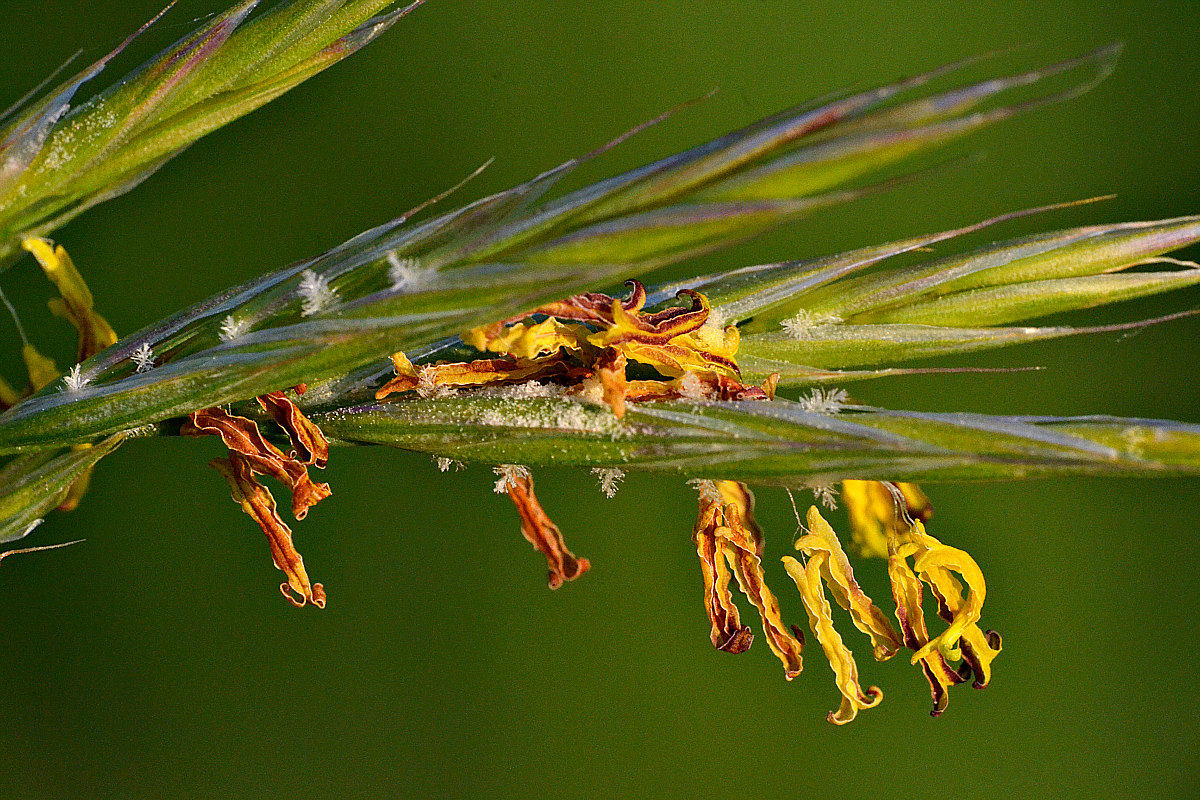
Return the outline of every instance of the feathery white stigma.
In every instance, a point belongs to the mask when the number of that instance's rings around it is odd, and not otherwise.
[[[816,500],[829,510],[836,510],[838,506],[838,492],[835,486],[831,484],[815,483],[809,486]]]
[[[337,303],[337,291],[330,286],[327,277],[308,269],[301,272],[301,279],[298,289],[302,299],[301,316],[308,317],[331,307]]]
[[[792,339],[803,341],[810,339],[815,331],[828,325],[838,323],[842,320],[835,316],[816,316],[805,310],[800,310],[797,314],[790,318],[782,320],[781,326]]]
[[[63,378],[66,390],[72,393],[80,391],[87,382],[83,376],[80,364],[76,364]]]
[[[131,360],[136,364],[136,372],[141,373],[148,371],[154,367],[155,357],[152,349],[148,342],[143,342],[131,355]]]
[[[249,331],[250,325],[250,320],[238,320],[233,314],[229,314],[221,322],[219,333],[219,337],[222,341],[229,342],[239,338]]]
[[[615,467],[608,468],[593,468],[590,472],[598,478],[601,492],[608,498],[613,498],[619,490],[619,484],[625,478],[625,473],[622,469]]]
[[[799,399],[799,404],[805,411],[824,414],[838,414],[849,401],[849,395],[844,389],[827,389],[816,388],[807,396]]]
[[[460,470],[465,466],[463,462],[447,457],[435,457],[435,461],[439,471],[444,473],[449,471],[453,467],[456,471]]]
[[[416,288],[425,281],[429,271],[425,269],[417,259],[411,258],[401,258],[393,251],[389,251],[386,256],[389,263],[389,279],[394,290],[409,289]]]
[[[506,494],[511,485],[515,485],[516,481],[520,479],[528,479],[530,476],[530,470],[525,466],[509,464],[503,464],[495,467],[493,471],[499,478],[495,484],[494,491],[499,494]]]
[[[721,502],[721,495],[714,481],[703,479],[693,479],[688,481],[688,484],[698,491],[700,499],[706,502],[712,503]]]

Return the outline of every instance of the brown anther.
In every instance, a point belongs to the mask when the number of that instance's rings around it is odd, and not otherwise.
[[[769,375],[762,385],[761,388],[767,400],[775,400],[776,390],[781,377],[780,373],[776,372]]]
[[[668,338],[697,329],[707,321],[711,310],[706,297],[699,292],[691,289],[681,289],[676,296],[680,299],[688,298],[691,302],[691,307],[672,306],[655,313],[640,315],[637,319],[640,328],[648,334],[663,335],[674,329]]]
[[[724,400],[768,400],[769,396],[765,388],[745,385],[726,375],[690,373],[684,378],[667,381],[655,380],[629,381],[626,393],[626,400],[637,402],[672,399],[697,399],[697,395],[703,399]]]
[[[560,319],[589,323],[605,326],[614,324],[613,308],[615,302],[627,313],[639,313],[646,301],[646,292],[643,284],[636,280],[630,280],[625,283],[631,290],[630,296],[624,300],[618,300],[606,294],[595,292],[584,293],[544,305],[528,313],[520,314],[490,326],[486,329],[498,331],[505,326],[534,315],[543,315]]]
[[[211,460],[210,465],[224,476],[229,484],[233,498],[260,527],[268,540],[273,562],[289,579],[280,587],[286,598],[298,607],[310,602],[322,609],[325,605],[326,597],[322,585],[310,583],[301,557],[294,546],[291,529],[280,518],[272,495],[255,477],[251,462],[246,456],[233,451],[229,457]]]
[[[617,418],[623,418],[626,412],[625,401],[629,383],[626,376],[627,359],[625,355],[614,348],[607,348],[597,362],[596,369],[602,389],[604,402],[610,406]]]
[[[749,633],[740,631],[742,627],[728,589],[730,568],[743,594],[757,607],[768,645],[784,665],[786,679],[791,680],[802,670],[801,643],[783,624],[777,599],[765,583],[761,560],[763,541],[761,530],[753,518],[753,496],[745,485],[734,481],[716,481],[701,488],[699,513],[694,531],[705,584],[705,604],[712,626],[711,637],[715,647],[741,646],[742,640],[749,646]],[[728,564],[728,570],[721,565],[722,560]]]
[[[181,430],[182,435],[218,435],[231,452],[239,454],[254,472],[274,477],[289,486],[292,492],[292,512],[295,519],[304,519],[309,508],[331,494],[328,484],[314,482],[309,475],[306,466],[295,458],[290,458],[265,439],[254,421],[230,414],[220,408],[210,408],[193,412]]]
[[[621,301],[613,300],[611,304],[612,326],[606,329],[604,339],[607,345],[629,342],[636,342],[647,345],[667,345],[673,338],[693,332],[703,326],[710,314],[710,307],[704,295],[689,289],[679,291],[678,297],[691,299],[691,308],[671,307],[652,314],[642,314],[637,310],[628,310]]]
[[[416,388],[420,382],[419,374],[402,351],[391,355],[395,377],[378,390],[375,395],[376,400],[381,400],[393,393],[409,391]]]
[[[777,600],[765,582],[760,556],[741,547],[736,547],[727,541],[722,547],[727,559],[731,562],[741,590],[758,609],[769,646],[784,665],[786,680],[792,680],[802,671],[801,644],[782,623],[780,607]]]
[[[573,580],[590,570],[590,562],[585,558],[577,558],[567,547],[558,528],[544,511],[535,495],[532,479],[527,472],[507,475],[498,486],[498,490],[502,489],[512,500],[521,518],[521,528],[523,536],[546,558],[548,566],[548,584],[550,589],[557,589],[566,581]]]
[[[729,589],[732,574],[722,552],[718,546],[715,530],[714,518],[720,507],[713,506],[703,511],[697,521],[694,538],[701,564],[704,589],[704,605],[711,624],[710,640],[717,650],[737,654],[745,651],[751,646],[754,636],[749,627],[741,624],[739,612]]]
[[[301,595],[297,595],[288,582],[280,583],[280,591],[284,598],[296,608],[301,608],[305,606],[308,601],[318,608],[323,609],[326,605],[326,596],[322,584],[317,583],[312,585],[312,596],[310,600]]]
[[[273,392],[257,397],[259,404],[288,435],[294,450],[289,457],[299,460],[303,464],[324,468],[328,461],[329,445],[319,427],[306,417],[295,404],[281,392]]]

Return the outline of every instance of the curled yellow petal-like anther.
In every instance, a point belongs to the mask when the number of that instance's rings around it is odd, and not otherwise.
[[[951,625],[939,638],[943,644],[929,643],[956,658],[961,657],[974,675],[974,688],[984,688],[990,683],[992,662],[1002,649],[1002,638],[994,631],[984,631],[977,624],[986,592],[983,576],[976,563],[968,554],[945,546],[927,533],[919,523],[910,534],[911,543],[905,549],[915,556],[914,567],[933,592],[938,602],[938,614]],[[963,586],[953,572],[958,572],[967,583],[967,597],[963,599]],[[963,680],[970,676],[964,673]]]
[[[852,651],[847,648],[832,623],[831,608],[822,586],[823,572],[828,556],[826,552],[815,552],[804,566],[791,556],[782,558],[785,568],[796,584],[807,612],[810,624],[836,676],[836,684],[843,698],[838,710],[828,713],[829,722],[840,725],[848,723],[856,717],[859,710],[874,707],[882,700],[882,691],[877,687],[871,686],[864,690],[860,683]]]
[[[908,565],[906,559],[917,546],[908,545],[899,550],[895,550],[889,558],[888,573],[896,606],[896,613],[905,646],[915,651],[920,650],[930,640],[922,609],[922,589],[920,580]],[[963,676],[948,663],[940,652],[933,652],[920,659],[922,671],[930,685],[933,702],[932,716],[939,716],[948,708],[949,688],[964,680]]]
[[[48,304],[52,313],[67,320],[76,329],[78,336],[76,363],[81,362],[115,343],[118,337],[106,321],[94,311],[92,294],[64,248],[41,238],[31,238],[23,241],[22,246],[35,257],[49,280],[55,285],[61,297],[50,300]],[[30,378],[32,388],[36,391],[57,379],[60,373],[53,361],[40,353],[31,345],[26,342],[22,353]],[[90,483],[90,468],[78,477],[61,499],[59,510],[70,511],[78,507]]]
[[[854,541],[861,555],[880,557],[887,555],[887,532],[885,522],[891,513],[891,499],[890,495],[883,501],[876,489],[883,486],[876,481],[854,480],[844,480],[842,484],[841,498],[849,517]]]
[[[854,576],[852,567],[833,529],[821,515],[816,506],[811,506],[807,515],[809,533],[796,542],[795,547],[809,557],[822,554],[827,557],[821,560],[823,577],[838,605],[850,613],[855,626],[870,637],[875,658],[879,660],[885,660],[895,655],[902,647],[900,639],[882,612],[863,591]]]
[[[941,668],[930,659],[935,655],[944,660],[964,660],[964,667],[954,672],[959,682],[974,675],[974,688],[985,688],[991,680],[991,664],[1002,649],[1002,638],[994,631],[984,631],[977,625],[987,591],[982,574],[974,560],[964,552],[944,545],[925,532],[924,526],[918,522],[907,535],[894,539],[892,544],[893,554],[889,567],[895,592],[901,564],[907,570],[904,558],[913,557],[916,573],[930,588],[937,600],[939,615],[949,623],[947,630],[933,640],[928,639],[921,620],[922,632],[917,648],[906,639],[906,644],[917,651],[913,661],[921,660],[926,667]],[[967,586],[967,595],[963,597],[963,584],[954,574],[961,575]],[[917,608],[919,612],[919,586],[917,592]],[[939,692],[935,686],[935,701]]]
[[[395,377],[390,380],[376,392],[375,399],[382,399],[395,392],[404,392],[416,388],[420,382],[419,374],[411,362],[403,352],[395,352],[390,358],[393,364]]]
[[[930,549],[915,558],[914,571],[933,588],[940,598],[960,598],[957,608],[951,610],[952,618],[947,629],[933,639],[914,655],[913,663],[936,649],[951,658],[959,656],[958,645],[965,631],[979,621],[986,592],[983,575],[975,561],[964,551],[943,545]],[[967,597],[961,601],[961,589],[949,570],[957,571],[967,583]]]
[[[22,247],[34,255],[47,277],[59,291],[61,298],[49,300],[50,311],[68,321],[77,329],[79,339],[77,357],[79,363],[115,343],[118,338],[109,324],[94,310],[92,294],[64,248],[44,239],[30,238],[22,242]]]
[[[468,333],[467,343],[479,349],[529,360],[556,352],[561,348],[576,352],[581,349],[590,332],[585,325],[564,323],[553,317],[549,317],[541,322],[522,322],[503,329],[489,338],[484,328],[478,328]]]

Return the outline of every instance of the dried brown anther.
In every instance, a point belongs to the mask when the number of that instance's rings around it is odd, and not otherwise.
[[[319,427],[306,417],[292,401],[282,392],[273,392],[257,397],[258,403],[288,435],[294,449],[290,456],[304,464],[324,468],[328,463],[329,445]]]
[[[706,611],[709,615],[714,646],[730,652],[741,652],[750,646],[749,630],[743,630],[728,591],[728,574],[720,571],[719,560],[724,559],[732,570],[742,591],[758,610],[768,644],[784,666],[786,679],[791,680],[802,670],[801,643],[783,623],[778,601],[765,583],[761,561],[762,534],[753,517],[753,495],[744,484],[733,481],[701,482],[700,491],[700,510],[694,531],[705,580]]]
[[[625,300],[594,292],[576,295],[464,333],[462,340],[481,351],[496,353],[500,357],[414,367],[403,353],[392,355],[395,376],[375,394],[378,400],[397,392],[414,391],[424,394],[443,386],[465,387],[553,381],[575,393],[607,403],[618,418],[625,416],[626,401],[669,399],[767,400],[773,397],[778,377],[773,375],[760,387],[741,384],[735,356],[741,338],[736,327],[710,327],[711,308],[704,294],[686,289],[676,295],[689,303],[649,313],[643,311],[648,296],[642,283],[630,280],[631,294]],[[658,371],[666,379],[628,381],[626,368],[632,361]]]
[[[617,418],[623,418],[626,411],[625,403],[628,391],[629,383],[626,376],[627,360],[626,356],[615,348],[607,348],[597,362],[596,369],[601,387],[603,400],[610,407]]]
[[[558,319],[589,323],[605,327],[614,325],[614,303],[618,304],[624,311],[636,313],[644,307],[646,296],[644,285],[634,279],[625,284],[631,287],[631,296],[624,300],[617,300],[606,294],[595,292],[584,293],[546,304],[526,313],[521,313],[478,329],[484,338],[489,339],[495,338],[505,327],[535,315],[541,315]]]
[[[724,375],[690,373],[683,378],[668,381],[642,380],[629,382],[625,399],[636,402],[675,399],[746,400],[768,400],[772,398],[779,378],[778,373],[773,373],[761,386],[748,386],[731,377]]]
[[[741,624],[739,612],[733,600],[729,587],[732,574],[712,530],[713,525],[709,517],[719,512],[718,506],[711,506],[698,520],[694,538],[701,564],[704,587],[704,605],[711,624],[710,640],[717,650],[736,654],[744,652],[751,646],[754,638],[750,628]]]
[[[497,491],[507,494],[514,503],[521,518],[522,533],[531,544],[546,557],[548,568],[548,584],[551,589],[557,589],[566,581],[573,580],[590,570],[590,562],[585,558],[578,558],[567,548],[558,528],[543,510],[534,492],[533,482],[528,470],[522,467],[506,466],[498,469],[501,477],[497,484]]]
[[[257,480],[256,475],[270,475],[289,486],[292,492],[292,513],[296,519],[304,519],[309,508],[331,494],[328,484],[311,481],[306,465],[324,466],[328,457],[328,443],[318,427],[304,416],[280,391],[259,397],[260,404],[287,433],[295,450],[288,456],[266,440],[254,420],[233,415],[221,408],[204,409],[191,413],[181,432],[184,436],[217,435],[230,450],[229,457],[210,462],[228,481],[234,499],[259,526],[267,537],[274,563],[289,579],[279,587],[284,597],[298,607],[310,603],[320,608],[325,607],[326,597],[322,585],[310,583],[301,557],[294,547],[291,530],[280,518],[270,491]]]
[[[315,483],[309,475],[305,464],[293,457],[289,457],[265,439],[254,421],[231,414],[220,408],[210,408],[193,412],[181,432],[184,435],[218,435],[230,450],[243,456],[256,473],[271,476],[288,485],[293,494],[292,511],[295,519],[304,519],[309,508],[332,493],[327,483]]]
[[[255,520],[266,535],[274,564],[287,575],[287,581],[279,586],[283,596],[299,608],[309,602],[320,608],[325,608],[326,596],[322,585],[310,583],[302,558],[294,546],[291,529],[279,517],[274,500],[270,493],[255,477],[250,460],[235,451],[229,457],[211,460],[210,465],[222,474],[229,483],[234,500],[239,503],[245,512]]]
[[[375,395],[376,399],[381,400],[393,393],[405,392],[417,388],[420,382],[420,375],[403,352],[396,352],[391,357],[395,376],[377,391]]]

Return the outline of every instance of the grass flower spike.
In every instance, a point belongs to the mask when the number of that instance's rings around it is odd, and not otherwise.
[[[1195,312],[1099,326],[1059,324],[1047,317],[1191,288],[1200,283],[1200,267],[1172,254],[1200,241],[1200,216],[1088,226],[1005,239],[993,232],[1078,203],[1032,209],[841,253],[748,265],[732,261],[714,273],[664,281],[656,270],[730,247],[803,215],[895,188],[929,166],[917,158],[1047,103],[1075,98],[1107,75],[1120,48],[1110,47],[1053,65],[1000,76],[987,60],[952,65],[896,83],[792,108],[650,163],[567,192],[563,179],[668,114],[508,190],[435,213],[425,204],[323,253],[251,280],[117,339],[65,250],[42,237],[74,215],[133,186],[202,134],[268,101],[372,40],[410,10],[382,0],[294,0],[255,16],[248,1],[221,14],[100,95],[71,109],[72,96],[108,64],[112,54],[40,99],[7,114],[0,130],[0,270],[25,248],[62,295],[50,307],[78,330],[77,364],[64,374],[20,334],[30,390],[0,386],[0,542],[23,538],[53,509],[74,507],[98,461],[130,437],[216,437],[228,452],[210,463],[266,537],[283,596],[296,606],[326,607],[325,586],[313,581],[267,484],[273,480],[289,492],[291,517],[301,521],[334,490],[314,477],[343,447],[383,445],[425,453],[440,472],[470,467],[514,504],[521,534],[546,560],[548,585],[555,590],[587,574],[592,563],[574,554],[535,494],[533,474],[545,465],[589,469],[608,498],[636,470],[695,485],[700,499],[692,533],[710,642],[721,653],[744,654],[760,635],[790,681],[802,673],[805,633],[786,619],[790,600],[767,585],[772,546],[755,519],[755,489],[809,489],[826,508],[843,507],[857,556],[886,559],[887,587],[872,587],[815,505],[809,509],[794,554],[782,558],[842,699],[828,719],[840,725],[882,702],[834,621],[843,611],[879,662],[904,653],[929,681],[936,717],[960,682],[987,687],[1002,640],[983,626],[986,583],[975,559],[929,534],[933,506],[917,482],[997,480],[1068,475],[1200,475],[1200,426],[1159,420],[888,410],[856,402],[846,383],[959,369],[919,362],[1034,341],[1136,330]],[[926,621],[924,589],[936,600],[937,619]],[[759,618],[748,625],[733,587]],[[962,73],[987,68],[991,74],[971,82]]]

